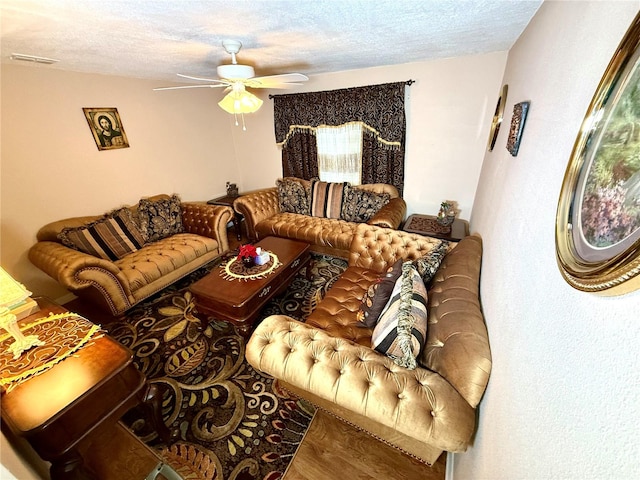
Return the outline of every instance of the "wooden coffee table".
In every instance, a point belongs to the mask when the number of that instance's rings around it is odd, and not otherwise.
[[[310,245],[305,243],[276,237],[267,237],[254,245],[276,255],[281,265],[264,277],[246,280],[234,278],[225,278],[223,272],[227,261],[212,270],[209,274],[193,284],[189,289],[196,299],[196,308],[199,313],[232,323],[241,335],[248,336],[263,306],[272,298],[286,288],[297,273],[310,262]]]

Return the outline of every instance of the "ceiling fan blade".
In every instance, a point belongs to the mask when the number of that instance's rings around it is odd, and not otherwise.
[[[290,73],[288,74],[283,74],[250,78],[249,80],[252,84],[251,86],[255,88],[287,88],[277,86],[275,85],[294,84],[300,82],[308,81],[308,76],[298,73]]]
[[[163,87],[154,88],[153,91],[168,90],[180,89],[199,88],[210,88],[225,87],[228,85],[224,84],[218,84],[214,85],[189,85],[183,86]]]
[[[299,83],[276,83],[260,84],[258,83],[254,84],[250,81],[246,81],[248,82],[244,82],[246,86],[252,88],[275,89],[289,89],[304,85],[305,84]]]
[[[177,75],[183,78],[192,79],[190,80],[204,81],[211,82],[228,84],[229,82],[225,80],[215,79],[206,78],[190,76],[178,73]]]

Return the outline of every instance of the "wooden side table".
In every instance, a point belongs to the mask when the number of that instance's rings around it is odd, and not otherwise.
[[[93,337],[90,342],[68,357],[41,373],[23,381],[8,392],[3,391],[0,403],[2,420],[16,435],[26,439],[42,459],[52,462],[50,470],[52,480],[93,478],[85,471],[78,445],[99,427],[111,422],[116,423],[125,412],[140,404],[148,405],[155,413],[153,424],[163,440],[170,441],[171,434],[160,418],[160,397],[157,387],[148,385],[145,377],[132,362],[132,352],[107,335]],[[17,322],[26,324],[51,314],[62,314],[68,312],[65,308],[47,299],[39,298],[40,311]]]
[[[240,213],[235,210],[233,206],[235,200],[241,196],[241,194],[236,196],[227,195],[223,196],[207,201],[208,204],[228,206],[232,208],[234,212],[234,216],[232,220],[237,237],[237,240],[241,240],[241,224],[243,217]]]
[[[447,231],[436,222],[436,216],[419,214],[412,214],[407,219],[403,227],[404,231],[456,242],[469,235],[469,226],[468,221],[456,218],[451,226],[450,231]]]

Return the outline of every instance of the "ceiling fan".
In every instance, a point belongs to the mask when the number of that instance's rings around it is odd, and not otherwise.
[[[232,56],[232,63],[217,66],[217,73],[220,78],[216,79],[197,77],[181,74],[176,74],[183,78],[197,81],[210,82],[206,84],[190,85],[154,88],[155,91],[194,88],[212,88],[225,87],[228,93],[218,104],[223,110],[236,115],[236,125],[238,125],[237,114],[242,114],[244,130],[244,113],[253,113],[261,107],[263,101],[246,90],[247,87],[252,88],[284,89],[302,85],[302,82],[309,80],[307,76],[299,73],[293,73],[256,77],[253,66],[238,64],[236,56],[243,44],[236,40],[224,40],[222,44],[226,52]]]

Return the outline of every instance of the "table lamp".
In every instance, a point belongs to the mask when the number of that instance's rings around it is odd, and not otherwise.
[[[36,303],[30,297],[31,293],[21,284],[15,280],[0,266],[0,328],[4,329],[14,338],[14,342],[9,346],[9,351],[13,354],[13,358],[16,359],[25,351],[35,346],[40,346],[45,344],[35,335],[23,335],[17,323],[17,319],[16,312],[24,312],[26,304],[31,308],[30,304]]]

